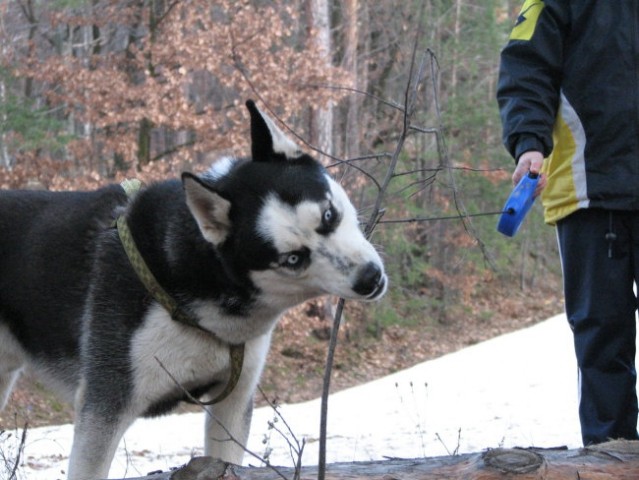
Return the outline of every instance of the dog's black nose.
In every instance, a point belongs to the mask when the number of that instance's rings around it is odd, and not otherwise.
[[[353,291],[359,295],[366,297],[376,297],[384,290],[386,281],[382,270],[380,266],[372,261],[360,268],[356,281],[353,287]]]

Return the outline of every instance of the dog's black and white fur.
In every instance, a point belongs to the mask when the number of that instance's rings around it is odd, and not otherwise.
[[[383,296],[388,282],[379,255],[360,231],[355,210],[342,189],[316,160],[305,154],[267,117],[250,100],[252,159],[224,159],[202,177],[184,173],[182,180],[153,184],[129,200],[120,186],[111,186],[92,192],[0,191],[0,400],[3,406],[23,365],[28,364],[53,388],[76,406],[75,432],[68,477],[83,480],[106,477],[118,442],[136,417],[164,413],[186,397],[162,367],[195,396],[212,398],[223,389],[229,376],[229,344],[245,344],[244,366],[237,386],[224,401],[209,407],[219,424],[208,415],[205,431],[205,454],[241,464],[244,449],[228,439],[225,428],[242,444],[248,437],[254,391],[264,363],[274,325],[285,310],[312,297],[327,294],[370,301]],[[131,267],[113,223],[118,214],[124,214],[138,248],[160,285],[199,323],[199,328],[175,322],[147,291]]]

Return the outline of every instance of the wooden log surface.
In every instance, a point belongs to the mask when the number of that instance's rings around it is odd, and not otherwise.
[[[327,468],[326,480],[438,480],[442,479],[477,480],[587,480],[639,480],[639,441],[614,441],[592,447],[570,450],[565,448],[549,449],[521,448],[509,449],[491,449],[481,453],[441,457],[410,459],[391,459],[379,461],[329,464]],[[277,468],[278,472],[268,467],[255,468],[235,466],[207,457],[195,457],[186,466],[171,472],[160,473],[132,480],[281,480],[285,478],[291,480],[296,476],[293,468]],[[313,480],[317,478],[317,467],[302,467],[299,478],[303,480]]]

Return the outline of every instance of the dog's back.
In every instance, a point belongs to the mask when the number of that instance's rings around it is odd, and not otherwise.
[[[88,274],[91,270],[96,236],[112,223],[117,206],[126,202],[126,196],[118,185],[91,192],[1,191],[0,196],[0,358],[0,389],[8,390],[12,382],[13,372],[21,366],[27,355],[35,365],[57,370],[58,383],[52,386],[70,400],[77,378],[77,361],[83,304],[90,284]],[[60,385],[59,378],[66,378],[66,385]],[[0,402],[6,392],[0,391]]]

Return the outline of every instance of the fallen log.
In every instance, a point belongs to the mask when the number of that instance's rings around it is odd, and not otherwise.
[[[506,449],[498,448],[475,454],[413,459],[391,459],[380,461],[328,464],[326,476],[327,480],[477,480],[574,480],[578,479],[599,480],[639,480],[639,441],[613,441],[592,447],[571,450],[564,448],[549,449],[523,448]],[[207,457],[195,457],[185,466],[172,472],[159,473],[134,480],[278,480],[299,478],[303,480],[317,479],[317,467],[303,467],[297,477],[293,468],[243,467],[229,464]]]

